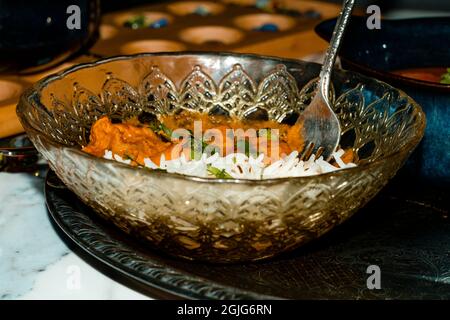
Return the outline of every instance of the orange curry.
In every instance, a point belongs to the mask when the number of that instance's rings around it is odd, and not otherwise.
[[[240,130],[254,129],[257,133],[261,129],[266,129],[266,132],[277,132],[276,136],[272,134],[248,136],[246,147],[253,150],[265,146],[268,152],[265,156],[265,162],[270,163],[272,158],[289,154],[294,150],[301,152],[304,146],[299,127],[279,123],[275,121],[245,120],[219,115],[209,115],[195,112],[183,111],[179,114],[162,116],[151,124],[141,122],[136,118],[120,123],[112,123],[108,117],[103,117],[96,121],[91,128],[89,144],[82,150],[97,157],[103,157],[106,150],[110,150],[113,154],[118,155],[125,159],[130,159],[132,165],[144,165],[144,158],[150,158],[156,165],[160,165],[160,158],[163,153],[167,161],[182,154],[188,159],[192,158],[191,146],[187,146],[172,140],[169,133],[180,128],[194,132],[194,121],[201,121],[201,130],[202,134],[211,129],[215,129],[222,134],[202,141],[202,144],[217,147],[222,156],[236,152],[236,138],[227,134],[227,129]],[[278,155],[270,155],[271,145],[274,140],[278,141]],[[346,162],[350,162],[353,156],[347,152],[342,159]]]

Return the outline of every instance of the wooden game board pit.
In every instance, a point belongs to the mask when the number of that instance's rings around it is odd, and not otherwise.
[[[118,32],[117,28],[109,24],[101,24],[99,28],[99,35],[101,40],[105,40],[110,39],[116,36]]]
[[[1,87],[0,94],[0,104],[4,102],[6,103],[8,101],[15,98],[19,97],[23,88],[23,86],[17,82],[12,81],[8,80],[0,80],[0,89]]]
[[[182,16],[194,14],[198,14],[199,10],[200,9],[205,12],[205,15],[215,15],[219,14],[223,12],[225,8],[222,4],[212,2],[200,1],[182,1],[176,2],[171,4],[166,7],[170,12],[180,16]]]
[[[272,24],[276,26],[279,31],[285,31],[290,29],[294,27],[296,23],[296,20],[290,17],[285,15],[278,14],[256,13],[258,14],[252,14],[240,16],[234,19],[234,24],[239,27],[245,30],[255,30],[261,27],[266,24]]]
[[[119,27],[129,28],[124,26],[125,22],[130,21],[128,20],[132,19],[137,16],[141,16],[145,17],[146,21],[151,22],[149,23],[163,19],[167,20],[169,24],[174,20],[173,16],[169,14],[164,12],[150,11],[139,11],[137,10],[135,11],[128,12],[116,14],[113,20],[115,24]]]
[[[237,29],[228,27],[220,26],[202,26],[196,27],[188,28],[182,31],[179,35],[180,39],[186,42],[195,44],[200,45],[230,45],[237,42],[241,41],[244,37],[244,33]]]
[[[142,52],[142,49],[135,50],[137,45],[126,46],[131,42],[148,40],[169,41],[179,45],[161,47],[166,51],[172,47],[178,52],[183,44],[183,50],[194,51],[222,51],[248,53],[253,53],[291,58],[297,58],[319,52],[326,48],[326,42],[321,39],[314,34],[313,28],[321,19],[299,15],[295,16],[284,14],[267,12],[252,6],[256,2],[247,2],[243,5],[228,4],[224,2],[200,1],[178,1],[174,2],[147,5],[120,12],[113,12],[103,16],[103,24],[107,24],[117,27],[118,32],[110,37],[100,39],[89,51],[93,54],[100,57],[105,57],[132,52]],[[303,12],[310,10],[318,10],[323,18],[334,16],[339,13],[339,6],[315,1],[297,0],[285,1],[291,9]],[[124,26],[124,22],[133,17],[152,13],[158,13],[162,15],[153,19],[164,17],[171,21],[163,28],[138,28],[134,29]],[[210,10],[210,14],[204,15],[194,14],[199,7]],[[269,25],[272,32],[262,32],[260,27]],[[154,46],[147,52],[156,52]]]
[[[168,40],[153,39],[155,40],[141,40],[129,42],[125,44],[119,49],[122,54],[133,54],[149,52],[166,52],[181,51],[185,50],[185,46],[182,43]]]

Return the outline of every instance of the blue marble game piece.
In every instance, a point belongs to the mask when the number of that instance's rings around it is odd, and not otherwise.
[[[257,0],[255,4],[255,7],[261,9],[267,9],[269,6],[271,2],[271,0]]]
[[[158,20],[151,23],[148,27],[150,28],[157,29],[165,27],[169,25],[169,23],[168,19],[164,18],[162,18]]]
[[[316,19],[320,19],[322,17],[321,13],[313,9],[309,9],[303,13],[304,17],[309,18]]]
[[[206,8],[202,6],[198,6],[194,11],[193,13],[201,16],[206,16],[210,14],[210,13],[207,8]]]
[[[267,23],[255,28],[254,27],[254,31],[272,32],[278,32],[279,30],[278,26],[275,24],[271,23]]]

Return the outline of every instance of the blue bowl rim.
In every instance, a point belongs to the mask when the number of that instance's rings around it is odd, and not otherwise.
[[[435,91],[446,92],[450,93],[450,84],[445,84],[415,79],[388,72],[370,67],[368,64],[363,64],[352,60],[341,54],[338,54],[342,62],[357,71],[372,77],[383,80],[389,83],[394,83],[401,86],[406,85],[413,87],[427,88]],[[436,22],[441,21],[450,23],[450,17],[428,17],[426,18],[394,19],[381,19],[386,23],[409,23],[407,24],[415,23]],[[336,22],[337,18],[338,17],[325,20],[316,25],[314,30],[321,38],[328,42],[330,41],[331,35],[322,30],[323,27],[331,22]],[[364,17],[354,15],[353,20],[362,20]]]

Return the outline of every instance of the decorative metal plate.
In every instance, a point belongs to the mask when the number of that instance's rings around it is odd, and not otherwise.
[[[282,255],[275,259],[256,263],[219,265],[184,261],[147,249],[143,243],[132,239],[110,223],[101,219],[85,205],[50,171],[47,177],[46,190],[47,205],[51,216],[68,237],[87,252],[128,278],[136,280],[145,286],[155,288],[180,297],[198,299],[259,299],[263,298],[288,299],[450,299],[450,222],[448,215],[447,189],[439,189],[426,184],[415,184],[400,177],[395,179],[373,200],[352,219],[323,237],[289,254]],[[381,290],[367,288],[367,269],[369,265],[378,265],[381,271]]]

